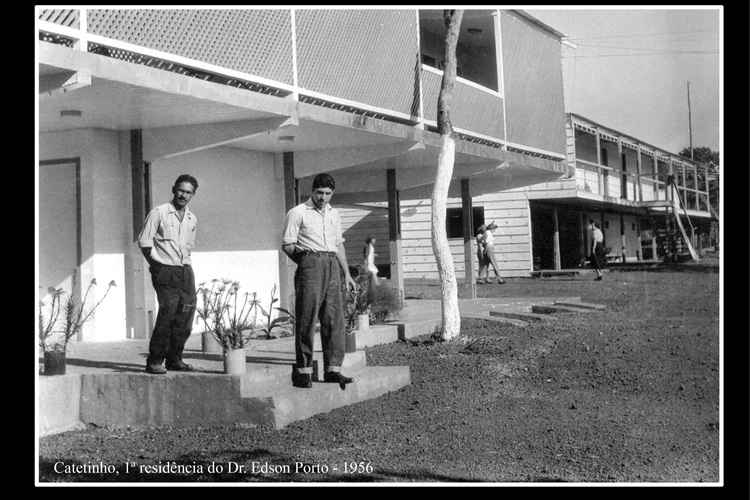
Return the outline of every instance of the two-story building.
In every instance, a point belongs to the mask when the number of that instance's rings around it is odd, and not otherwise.
[[[198,8],[50,9],[37,7],[38,135],[38,282],[41,300],[48,286],[69,288],[74,272],[85,285],[90,279],[117,284],[78,340],[114,340],[149,337],[157,303],[135,238],[149,208],[169,200],[171,183],[182,172],[197,176],[200,186],[190,206],[199,219],[197,246],[192,256],[197,282],[223,277],[241,281],[242,290],[266,295],[278,283],[286,306],[291,298],[293,265],[279,250],[285,211],[306,197],[314,174],[330,171],[338,181],[333,205],[375,203],[387,230],[382,234],[389,274],[400,289],[404,278],[428,271],[431,258],[421,245],[429,236],[429,202],[441,141],[435,127],[437,98],[440,86],[443,27],[440,12],[405,9],[284,9]],[[453,245],[458,252],[470,247],[472,203],[483,206],[485,220],[496,219],[506,232],[499,237],[506,257],[519,271],[530,268],[529,204],[521,198],[489,202],[488,195],[573,175],[565,159],[565,120],[560,59],[561,35],[520,10],[466,10],[458,47],[459,76],[452,106],[456,137],[456,162],[451,196],[457,196],[463,239]],[[362,244],[353,222],[346,233],[355,264]]]

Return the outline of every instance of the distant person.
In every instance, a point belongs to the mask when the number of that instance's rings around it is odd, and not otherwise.
[[[492,231],[498,227],[493,221],[486,228],[483,239],[484,241],[484,249],[486,257],[487,266],[491,266],[494,272],[498,284],[504,284],[505,282],[500,275],[494,252],[494,236]],[[489,270],[487,270],[487,278],[486,282],[489,282]]]
[[[364,266],[369,276],[372,286],[378,286],[378,269],[375,263],[375,257],[376,255],[374,246],[377,239],[372,235],[369,235],[365,241],[365,246],[363,251],[364,255]]]
[[[484,238],[486,229],[486,225],[480,225],[477,229],[475,238],[477,250],[478,270],[478,277],[476,283],[479,284],[483,284],[487,283],[487,275],[489,262],[486,255],[485,246],[485,240]]]
[[[594,221],[590,219],[589,226],[590,237],[592,242],[590,260],[592,266],[596,272],[597,275],[596,280],[602,280],[602,263],[605,256],[605,252],[603,244],[604,239],[602,231]]]
[[[319,319],[324,365],[324,382],[337,383],[343,388],[354,380],[340,373],[345,354],[345,336],[344,300],[341,283],[342,271],[347,289],[352,290],[356,287],[347,263],[339,213],[329,203],[335,189],[335,181],[331,175],[322,172],[313,179],[311,196],[307,201],[290,209],[287,214],[281,249],[298,265],[295,275],[295,348],[296,362],[292,372],[292,385],[303,389],[312,387],[314,337],[316,324]]]
[[[198,181],[191,175],[183,174],[177,178],[172,188],[173,200],[153,208],[149,213],[138,238],[138,244],[149,266],[152,283],[157,295],[159,307],[155,325],[151,337],[145,371],[152,374],[163,374],[167,371],[194,371],[191,366],[183,362],[182,355],[185,343],[191,332],[196,302],[196,291],[191,261],[191,251],[194,246],[197,228],[197,218],[187,207],[198,188]],[[166,369],[162,364],[166,360]]]

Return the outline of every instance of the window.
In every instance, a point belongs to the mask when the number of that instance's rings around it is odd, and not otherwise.
[[[601,148],[601,165],[608,166],[608,152],[606,148]]]
[[[463,238],[463,230],[462,209],[460,208],[448,208],[446,212],[446,229],[448,238]],[[476,234],[477,228],[485,223],[484,216],[484,207],[480,206],[476,206],[472,208],[473,227],[472,236]]]

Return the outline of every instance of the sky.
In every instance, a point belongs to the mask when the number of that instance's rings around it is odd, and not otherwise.
[[[566,35],[577,48],[563,47],[563,75],[565,90],[566,110],[580,115],[674,153],[689,145],[687,82],[690,81],[690,101],[692,113],[693,147],[706,146],[719,151],[720,36],[719,31],[720,13],[719,9],[700,10],[693,6],[682,9],[593,9],[588,6],[583,10],[573,8],[564,10],[556,6],[548,10],[525,8],[527,12]]]

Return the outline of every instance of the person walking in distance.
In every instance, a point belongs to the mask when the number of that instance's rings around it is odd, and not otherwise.
[[[378,285],[378,269],[375,263],[375,250],[374,246],[376,239],[373,235],[369,235],[365,241],[364,254],[364,266],[369,275],[370,281],[374,287]]]
[[[604,240],[602,231],[594,221],[590,219],[589,224],[590,239],[592,243],[590,259],[592,267],[593,267],[597,275],[596,280],[602,280],[602,272],[601,270],[605,252],[603,245]]]
[[[167,371],[193,371],[192,367],[182,361],[182,354],[185,343],[191,332],[196,302],[196,293],[194,275],[191,265],[191,252],[194,248],[198,219],[187,207],[198,188],[198,181],[191,175],[183,174],[177,178],[172,188],[173,200],[153,208],[149,213],[138,238],[138,244],[149,266],[152,283],[157,295],[159,309],[149,345],[149,352],[146,363],[146,372],[153,374],[163,374]],[[162,364],[166,358],[166,369]]]
[[[486,226],[483,224],[478,227],[475,238],[477,251],[478,269],[478,277],[476,283],[479,284],[483,284],[487,283],[488,266],[489,262],[487,259],[484,235],[485,237]]]
[[[295,350],[296,362],[292,372],[292,383],[295,387],[312,388],[313,358],[313,342],[316,320],[320,320],[320,331],[324,365],[324,382],[337,383],[343,388],[354,380],[341,374],[345,348],[345,333],[344,304],[341,281],[342,273],[348,290],[354,290],[356,285],[350,274],[346,258],[339,214],[329,203],[335,189],[335,181],[331,175],[323,173],[313,179],[311,196],[307,201],[294,207],[287,214],[281,249],[298,265],[295,275]]]
[[[493,221],[486,228],[484,235],[485,254],[486,254],[487,265],[492,267],[498,284],[504,284],[505,282],[500,275],[494,252],[494,236],[492,231],[498,227]],[[487,278],[486,282],[489,282],[489,270],[487,270]]]

